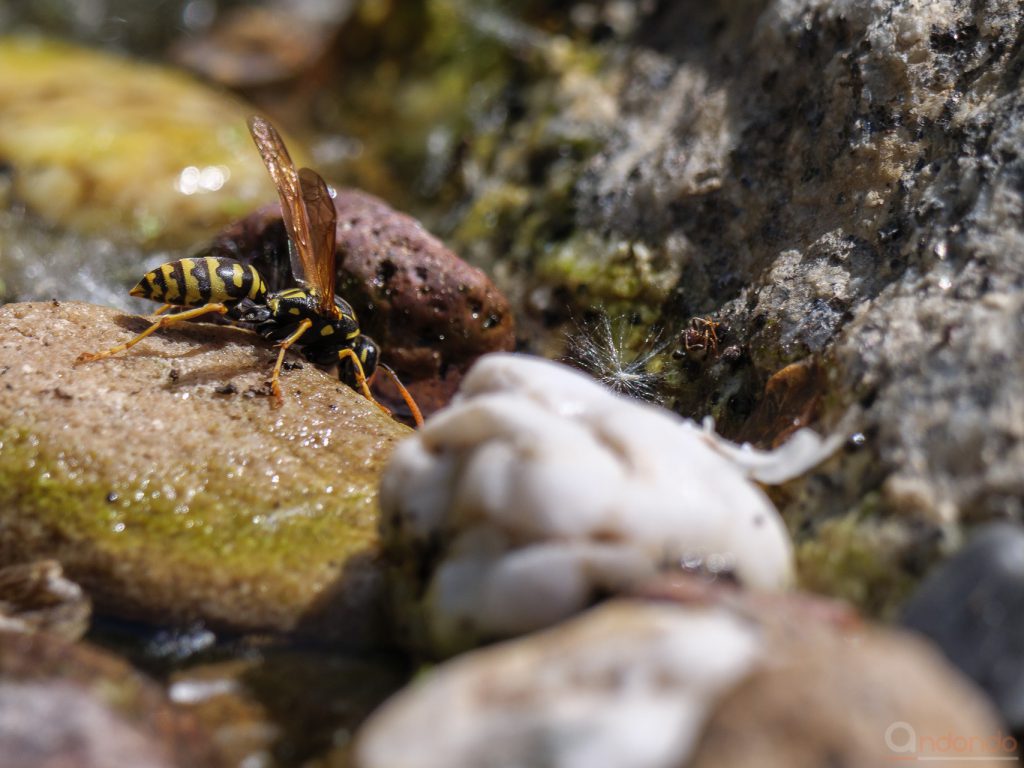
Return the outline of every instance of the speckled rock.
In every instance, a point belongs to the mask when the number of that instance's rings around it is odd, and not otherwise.
[[[395,210],[377,198],[354,189],[339,189],[333,201],[337,210],[337,292],[353,305],[363,329],[381,345],[384,361],[395,369],[428,416],[449,400],[467,369],[479,356],[492,351],[510,351],[514,345],[514,320],[507,301],[486,274],[463,261],[414,219]],[[278,204],[257,211],[219,234],[204,252],[233,257],[255,265],[273,288],[282,288],[292,284],[284,229]]]
[[[78,585],[64,577],[60,564],[53,560],[38,560],[28,563],[0,567],[0,631],[47,632],[71,641],[80,639],[88,629],[91,613],[91,601]]]
[[[245,630],[299,631],[356,645],[379,641],[380,621],[376,499],[378,474],[393,445],[409,431],[326,373],[306,364],[283,373],[284,407],[273,409],[265,387],[275,352],[251,332],[200,323],[159,332],[126,353],[75,368],[70,364],[80,352],[98,350],[130,338],[146,321],[86,304],[7,304],[0,313],[0,563],[47,557],[59,559],[68,575],[86,588],[102,613],[166,623],[200,619],[215,627]]]
[[[862,409],[858,439],[839,460],[788,493],[781,510],[798,536],[800,570],[815,588],[855,598],[872,613],[891,614],[929,563],[957,542],[962,524],[989,517],[1020,517],[1024,493],[1024,229],[1019,178],[1024,168],[1020,45],[1024,13],[1017,3],[770,0],[758,4],[644,3],[627,34],[557,40],[529,24],[508,45],[530,58],[507,98],[500,91],[454,144],[465,147],[455,171],[467,186],[453,229],[452,246],[493,271],[512,303],[532,349],[560,354],[562,321],[600,308],[638,324],[633,351],[654,324],[665,334],[683,334],[693,316],[713,318],[725,343],[702,360],[653,361],[662,374],[659,394],[686,416],[713,415],[726,437],[753,435],[769,446],[787,426],[759,417],[768,379],[794,362],[820,366],[793,417],[832,424],[851,408]]]
[[[982,528],[961,551],[930,574],[904,607],[901,618],[904,625],[921,633],[939,646],[952,662],[989,694],[1006,722],[1019,733],[1024,727],[1024,666],[1020,653],[1024,632],[1020,621],[1024,607],[1024,532],[1019,524],[993,523]]]
[[[65,44],[34,38],[0,37],[0,163],[11,171],[10,201],[23,204],[48,224],[122,239],[188,245],[275,196],[273,187],[248,135],[244,121],[252,109],[232,98],[171,70]]]
[[[123,662],[103,652],[81,644],[72,645],[48,635],[0,632],[0,750],[5,768],[38,768],[42,766],[75,766],[79,768],[112,768],[129,765],[144,768],[211,768],[225,764],[193,717],[174,708],[157,685]]]

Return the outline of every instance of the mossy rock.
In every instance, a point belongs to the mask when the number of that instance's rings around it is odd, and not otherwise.
[[[236,99],[172,70],[66,44],[34,38],[0,36],[0,163],[13,169],[13,197],[49,224],[86,233],[166,245],[189,245],[276,196],[273,187],[247,132],[245,118],[254,110]]]
[[[0,564],[50,556],[90,592],[100,613],[160,623],[203,621],[215,628],[244,631],[295,631],[357,647],[382,640],[376,501],[378,476],[394,445],[409,431],[328,374],[308,364],[283,372],[284,406],[274,410],[264,386],[274,360],[274,349],[251,332],[227,326],[192,324],[162,330],[123,354],[73,368],[78,353],[99,350],[127,340],[147,322],[92,305],[56,302],[6,305],[0,314]]]

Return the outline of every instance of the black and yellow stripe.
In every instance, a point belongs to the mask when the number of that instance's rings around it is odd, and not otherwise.
[[[262,302],[268,289],[256,268],[231,259],[212,257],[188,258],[163,264],[146,274],[130,293],[135,296],[178,306],[200,306],[210,303],[232,304],[247,298],[257,302]]]

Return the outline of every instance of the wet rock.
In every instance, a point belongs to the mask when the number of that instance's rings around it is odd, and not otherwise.
[[[1024,532],[1018,524],[998,523],[982,527],[960,552],[929,575],[904,608],[902,620],[906,626],[921,633],[937,644],[953,663],[989,694],[1007,723],[1018,732],[1024,727],[1024,669],[1019,650],[1024,639],[1024,628],[1019,621],[1024,605]]]
[[[24,205],[47,224],[133,241],[179,245],[191,244],[274,196],[273,187],[245,129],[245,117],[252,111],[236,100],[170,70],[64,44],[35,38],[0,37],[0,80],[0,163],[12,171],[11,201]]]
[[[363,329],[382,346],[384,361],[394,368],[427,414],[447,403],[469,365],[486,352],[511,350],[514,344],[514,320],[506,300],[485,274],[460,259],[416,220],[391,208],[382,201],[361,191],[341,189],[336,193],[338,270],[336,291],[353,305]],[[278,206],[272,204],[226,229],[210,246],[209,253],[242,259],[255,265],[274,288],[292,285],[284,230]]]
[[[381,481],[382,532],[395,568],[396,613],[411,621],[412,642],[444,655],[490,638],[505,637],[547,626],[580,610],[601,595],[622,591],[663,569],[698,568],[762,589],[783,589],[794,579],[790,538],[770,501],[750,477],[780,482],[820,461],[836,446],[804,431],[776,455],[760,454],[723,441],[670,412],[617,395],[578,371],[540,358],[495,354],[481,359],[467,375],[457,399],[396,450]]]
[[[51,636],[0,632],[0,750],[4,765],[13,768],[36,768],[40,766],[80,766],[84,768],[112,768],[129,765],[141,768],[210,768],[224,764],[192,717],[173,709],[160,688],[124,663],[104,653],[84,645],[70,645]]]
[[[78,585],[64,577],[60,564],[52,560],[43,560],[19,565],[12,565],[0,568],[0,631],[47,632],[71,641],[80,639],[88,629],[91,612],[91,602]]]
[[[7,304],[0,312],[0,563],[43,557],[59,559],[67,574],[85,587],[101,613],[162,623],[206,622],[214,629],[296,631],[353,645],[379,641],[381,629],[376,500],[379,473],[394,444],[409,432],[324,371],[307,364],[283,374],[284,406],[273,410],[265,385],[276,353],[252,333],[231,327],[197,324],[160,331],[124,354],[73,368],[77,354],[107,348],[146,327],[146,321],[85,304]]]
[[[359,768],[400,765],[412,768],[447,765],[490,766],[496,753],[521,765],[675,768],[679,766],[878,766],[897,759],[950,756],[929,748],[949,734],[986,741],[973,752],[961,750],[986,766],[1006,751],[988,752],[989,739],[1004,736],[986,700],[923,642],[908,635],[860,624],[848,609],[813,598],[750,593],[693,581],[688,585],[660,586],[662,601],[675,592],[670,602],[612,601],[548,631],[465,655],[433,669],[383,706],[358,735],[356,754]],[[907,749],[911,735],[917,739],[913,752]]]
[[[361,768],[452,766],[492,765],[496,754],[509,765],[657,767],[682,764],[715,701],[747,674],[761,651],[756,633],[735,617],[714,609],[686,611],[670,605],[618,602],[599,607],[577,619],[527,639],[468,654],[433,670],[385,704],[360,731],[356,747],[356,764]]]
[[[330,752],[326,765],[341,765],[342,755],[349,751],[355,730],[372,710],[405,681],[405,666],[399,659],[382,656],[371,658],[341,657],[313,651],[284,651],[269,649],[237,660],[199,665],[173,674],[167,694],[181,709],[190,712],[211,736],[229,765],[303,765]]]

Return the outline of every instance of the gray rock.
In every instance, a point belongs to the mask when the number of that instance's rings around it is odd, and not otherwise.
[[[815,587],[852,597],[875,613],[890,610],[945,542],[955,542],[961,523],[1024,512],[1024,228],[1021,224],[1024,122],[1018,47],[1024,14],[1016,4],[896,1],[873,3],[774,0],[760,3],[660,3],[626,40],[605,43],[590,109],[580,108],[584,76],[567,64],[528,92],[527,112],[483,167],[496,169],[470,188],[476,216],[498,186],[531,190],[542,203],[518,211],[532,223],[526,234],[543,242],[523,243],[507,228],[456,247],[494,266],[523,313],[548,323],[531,340],[537,349],[552,350],[551,322],[600,307],[638,319],[641,340],[651,325],[679,334],[693,316],[712,315],[719,323],[720,350],[703,361],[663,362],[663,392],[685,416],[714,415],[725,435],[743,437],[763,401],[765,381],[788,364],[812,357],[824,370],[813,414],[826,429],[850,409],[861,409],[857,448],[791,494],[784,513],[809,547],[799,553],[802,571]],[[548,165],[538,182],[520,169],[569,141],[576,130],[598,147],[567,170],[564,162]],[[524,144],[518,132],[541,118],[547,128],[533,144]],[[553,206],[558,183],[570,202]]]
[[[905,625],[922,633],[935,642],[955,664],[990,695],[1007,722],[1017,730],[1024,726],[1024,662],[1019,651],[1024,645],[1024,533],[1020,526],[1000,523],[987,526],[974,536],[964,549],[929,576],[905,607],[902,620]]]

